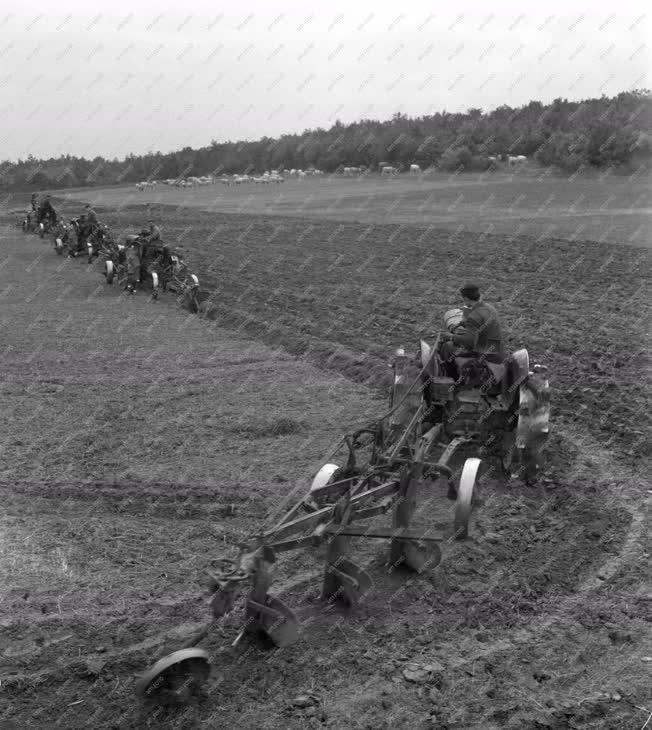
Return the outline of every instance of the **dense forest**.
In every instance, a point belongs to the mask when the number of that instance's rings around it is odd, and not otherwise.
[[[652,96],[648,90],[639,90],[575,102],[558,98],[548,105],[535,101],[519,108],[502,106],[488,113],[474,107],[463,113],[441,113],[415,118],[396,113],[389,121],[363,120],[349,124],[337,122],[329,129],[317,129],[254,141],[222,142],[213,140],[209,146],[195,150],[189,147],[170,153],[153,152],[110,160],[99,157],[90,160],[66,155],[57,159],[39,160],[30,157],[26,160],[0,163],[0,189],[24,190],[103,185],[145,180],[290,168],[304,169],[317,168],[331,174],[342,167],[364,165],[377,171],[379,162],[385,162],[404,170],[413,162],[425,168],[446,171],[475,171],[488,169],[490,156],[523,155],[543,166],[570,172],[586,168],[620,167],[626,169],[649,168],[652,157]]]

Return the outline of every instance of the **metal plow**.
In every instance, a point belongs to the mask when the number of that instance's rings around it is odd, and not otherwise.
[[[355,606],[374,584],[369,574],[349,558],[351,538],[390,540],[389,567],[406,566],[418,572],[438,566],[442,558],[438,543],[445,539],[441,532],[412,529],[409,525],[416,506],[421,467],[418,457],[411,465],[401,465],[399,476],[383,474],[387,470],[379,467],[371,473],[353,475],[334,465],[326,465],[315,478],[309,492],[296,503],[275,526],[254,538],[233,563],[223,562],[221,569],[210,574],[212,594],[210,605],[214,620],[182,649],[160,660],[138,680],[137,691],[142,698],[165,702],[185,702],[209,676],[209,655],[195,647],[210,631],[214,623],[231,611],[241,590],[245,589],[243,627],[231,646],[235,646],[245,634],[262,634],[279,648],[288,646],[300,639],[299,622],[290,607],[271,593],[273,567],[279,553],[311,546],[326,545],[326,557],[321,596],[324,601]],[[392,514],[391,524],[384,527],[366,527],[361,521],[388,513]]]
[[[411,449],[408,438],[401,438],[388,453],[376,451],[386,429],[379,423],[375,429],[369,427],[342,439],[349,449],[348,463],[343,467],[329,463],[318,472],[309,490],[274,526],[252,539],[234,562],[223,562],[220,570],[209,575],[212,594],[210,605],[215,622],[231,611],[241,590],[245,588],[243,627],[231,646],[236,645],[245,634],[263,634],[277,647],[289,646],[299,639],[299,624],[291,608],[271,593],[273,567],[279,553],[311,546],[326,545],[326,557],[321,596],[324,601],[355,606],[372,586],[371,576],[349,557],[351,538],[389,540],[388,562],[390,569],[404,566],[417,572],[436,567],[441,561],[440,543],[445,539],[441,531],[416,529],[410,525],[417,506],[418,489],[435,432],[430,433]],[[141,697],[166,703],[187,701],[209,675],[209,655],[195,647],[211,630],[212,622],[180,650],[160,660],[138,680],[137,691]],[[466,534],[479,459],[468,459],[460,480],[454,522],[461,534]],[[391,521],[384,527],[363,525],[363,520],[391,513]],[[361,469],[356,460],[360,451],[370,446],[372,450],[372,461]],[[453,479],[451,468],[442,461],[427,465],[449,479]],[[366,435],[368,444],[360,443]]]

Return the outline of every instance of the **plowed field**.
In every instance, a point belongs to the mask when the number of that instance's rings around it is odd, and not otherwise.
[[[4,228],[2,240],[2,403],[0,478],[3,495],[0,622],[1,720],[16,727],[435,728],[626,728],[643,726],[649,713],[649,587],[646,583],[647,425],[646,339],[649,256],[644,248],[522,236],[480,235],[400,224],[376,225],[155,207],[166,240],[183,245],[214,305],[213,322],[189,315],[165,300],[155,303],[108,289],[95,267],[59,258],[39,240]],[[375,585],[363,605],[347,614],[321,608],[318,598],[323,554],[306,550],[282,559],[276,588],[302,620],[302,640],[288,649],[270,651],[245,642],[230,656],[219,651],[239,630],[235,615],[204,644],[215,660],[204,698],[184,710],[166,712],[140,706],[131,695],[136,674],[189,634],[209,614],[198,576],[211,560],[232,552],[239,537],[260,528],[311,475],[343,431],[382,411],[389,350],[437,328],[442,311],[457,300],[458,284],[476,279],[501,312],[511,348],[527,346],[534,360],[549,364],[554,404],[549,466],[539,486],[492,484],[466,542],[445,542],[442,566],[420,576],[390,576],[384,568],[385,544],[356,541],[356,560],[370,570]],[[450,506],[439,487],[425,484],[420,518],[450,533]],[[141,224],[152,206],[97,210],[117,230]],[[424,679],[405,671],[415,664],[431,667]],[[310,695],[307,708],[292,704],[296,695]]]

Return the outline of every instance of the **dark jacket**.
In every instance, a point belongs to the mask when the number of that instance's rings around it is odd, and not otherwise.
[[[147,232],[147,237],[149,242],[157,241],[161,241],[161,232],[157,225],[153,225]]]
[[[52,223],[56,223],[56,213],[52,205],[49,200],[45,200],[40,207],[40,219],[42,220],[48,217]]]
[[[97,216],[93,208],[89,208],[86,212],[86,222],[88,226],[94,227],[98,225],[98,221]]]
[[[483,354],[495,354],[501,358],[505,357],[502,334],[498,314],[492,305],[480,300],[471,307],[464,310],[463,332],[453,335],[453,342],[468,351]]]

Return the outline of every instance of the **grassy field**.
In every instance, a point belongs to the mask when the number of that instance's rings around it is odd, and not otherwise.
[[[420,181],[312,181],[278,189],[238,188],[148,193],[96,192],[100,216],[120,231],[140,227],[150,212],[161,222],[165,239],[182,246],[214,302],[217,320],[205,321],[142,295],[127,299],[104,285],[96,267],[60,259],[38,239],[5,228],[1,241],[3,419],[0,483],[5,494],[0,580],[8,589],[0,605],[1,721],[21,727],[60,727],[425,728],[641,728],[651,710],[647,678],[646,610],[651,599],[645,569],[647,515],[645,337],[649,257],[645,248],[628,246],[633,215],[610,213],[621,238],[582,242],[558,235],[540,242],[537,232],[483,235],[409,218]],[[259,529],[308,478],[343,431],[381,411],[388,352],[433,328],[465,279],[477,278],[501,310],[511,347],[525,345],[550,366],[555,410],[545,479],[535,488],[494,483],[465,543],[445,543],[442,566],[406,581],[386,574],[383,545],[356,541],[356,559],[370,570],[375,584],[368,600],[349,615],[322,610],[317,599],[323,555],[308,551],[281,561],[279,590],[301,619],[303,639],[289,649],[265,652],[250,644],[227,660],[218,650],[239,631],[233,618],[206,643],[215,665],[202,702],[169,714],[141,707],[132,697],[135,676],[208,616],[199,580],[202,567],[232,550],[238,537]],[[349,221],[342,189],[366,195],[376,185],[374,226]],[[425,484],[422,519],[450,532],[450,505],[433,485]],[[426,684],[407,682],[403,672],[413,662],[437,667]],[[409,190],[387,216],[404,215],[407,222],[379,223],[397,190]],[[496,195],[506,206],[520,181],[505,179]],[[297,694],[314,694],[316,704],[304,710],[291,704]],[[440,200],[455,195],[455,182],[440,186]],[[309,200],[301,210],[280,194]],[[469,201],[480,182],[467,179]],[[507,208],[488,203],[495,219]]]
[[[195,207],[214,212],[292,216],[374,224],[393,223],[436,227],[462,234],[468,232],[555,238],[649,246],[652,227],[652,200],[650,180],[638,177],[600,176],[554,177],[541,170],[541,174],[515,174],[497,173],[450,175],[437,174],[415,179],[405,175],[397,179],[328,177],[302,180],[290,179],[280,185],[208,186],[187,190],[159,186],[156,191],[140,192],[129,186],[70,191],[69,198],[77,200],[88,198],[107,208],[143,202]]]

